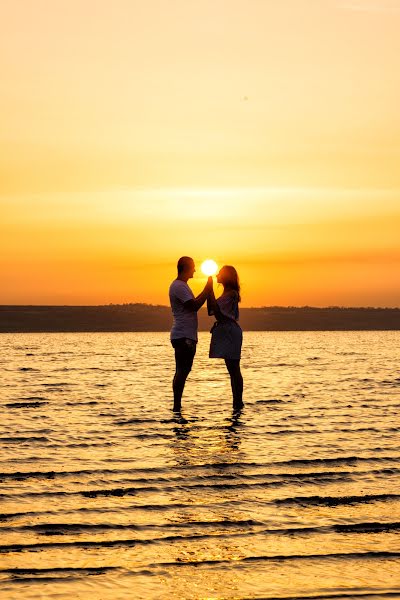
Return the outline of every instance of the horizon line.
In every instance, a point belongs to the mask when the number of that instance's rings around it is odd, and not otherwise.
[[[144,306],[156,308],[172,308],[166,304],[158,304],[143,302],[126,302],[124,303],[90,304],[0,304],[0,309],[4,308],[25,307],[56,308],[54,307],[65,308],[98,308],[111,307],[134,306]],[[276,308],[285,309],[311,309],[324,310],[328,309],[355,310],[400,310],[400,306],[375,306],[367,305],[359,306],[337,305],[329,305],[319,306],[304,304],[306,305],[265,305],[244,307],[240,307],[240,310],[276,309]],[[203,306],[199,310],[205,309]]]

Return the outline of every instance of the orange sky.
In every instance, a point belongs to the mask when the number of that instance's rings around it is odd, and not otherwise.
[[[106,0],[18,0],[0,5],[0,208],[0,304],[90,304],[129,302],[168,303],[167,291],[179,255],[190,254],[199,262],[208,257],[237,266],[243,285],[243,305],[400,305],[400,35],[400,2],[396,0],[174,0]],[[199,274],[191,283],[196,292],[204,282]]]

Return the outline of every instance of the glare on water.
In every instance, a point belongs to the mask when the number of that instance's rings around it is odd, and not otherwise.
[[[171,411],[171,384],[174,368],[173,353],[167,333],[23,334],[0,336],[2,371],[0,445],[1,512],[0,519],[0,594],[6,598],[130,598],[134,589],[135,598],[204,598],[383,597],[400,597],[400,463],[398,414],[400,406],[399,332],[245,332],[242,363],[245,408],[240,415],[232,415],[230,386],[223,361],[208,359],[209,333],[201,333],[195,362],[185,390],[182,415],[176,418]]]

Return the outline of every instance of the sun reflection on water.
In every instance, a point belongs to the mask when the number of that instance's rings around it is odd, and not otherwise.
[[[207,467],[207,476],[218,480],[229,477],[231,481],[240,480],[246,460],[246,455],[240,448],[242,423],[240,414],[236,413],[217,427],[208,427],[206,435],[199,433],[196,421],[189,421],[179,416],[173,429],[175,436],[171,443],[170,448],[177,466],[194,469],[204,465]],[[233,523],[247,520],[247,515],[235,504],[231,488],[221,484],[211,498],[207,484],[182,487],[182,501],[186,504],[192,505],[193,509],[190,513],[176,509],[170,518],[177,521],[187,521],[188,517],[195,522],[201,520],[201,507],[208,507],[208,521]],[[183,545],[172,554],[176,563],[194,565],[201,563],[219,561],[235,561],[244,557],[243,550],[235,539],[208,538],[200,544],[195,540]],[[218,586],[220,592],[229,588],[232,583],[232,574],[227,572],[229,582],[222,582],[219,577]],[[182,586],[186,573],[182,571],[178,575]],[[187,572],[187,585],[190,586],[191,574]]]

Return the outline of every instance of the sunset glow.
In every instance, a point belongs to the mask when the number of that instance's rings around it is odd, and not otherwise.
[[[0,64],[2,76],[0,103],[0,238],[1,304],[94,304],[132,302],[168,304],[168,285],[176,275],[176,262],[181,255],[194,256],[198,273],[189,283],[197,294],[205,284],[199,266],[206,256],[237,268],[242,286],[243,306],[282,305],[398,306],[400,302],[400,168],[400,67],[400,5],[390,0],[327,0],[320,2],[305,0],[212,2],[103,0],[44,2],[5,2],[0,9]]]

